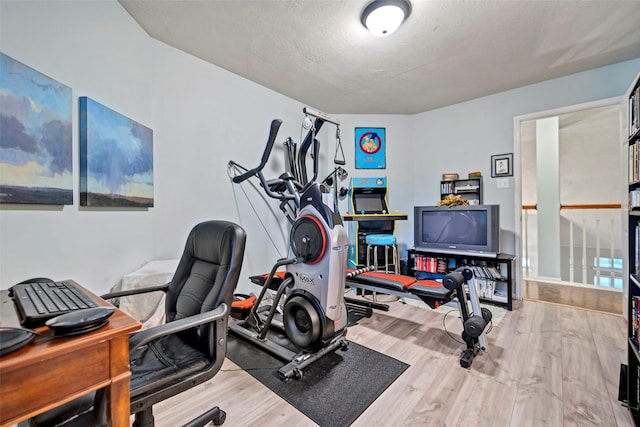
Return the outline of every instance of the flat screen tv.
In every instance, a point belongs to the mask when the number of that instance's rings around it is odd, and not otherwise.
[[[455,254],[474,254],[488,256],[496,256],[499,252],[499,205],[463,205],[461,206],[420,206],[414,207],[414,245],[416,249],[431,250],[439,252]]]

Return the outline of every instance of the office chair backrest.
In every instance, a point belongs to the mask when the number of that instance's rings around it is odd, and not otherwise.
[[[233,295],[239,276],[243,260],[246,237],[246,233],[239,225],[225,221],[208,221],[196,225],[189,234],[184,251],[167,293],[165,306],[167,322],[177,320],[211,310],[223,302],[230,307],[233,299]],[[183,339],[198,347],[201,351],[213,355],[215,338],[209,324],[181,334]]]

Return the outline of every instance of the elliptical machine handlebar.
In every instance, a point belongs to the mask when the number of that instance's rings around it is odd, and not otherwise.
[[[316,182],[318,178],[318,174],[319,152],[319,145],[318,141],[314,137],[313,144],[313,175],[312,179],[307,182],[304,186],[302,192],[312,185],[312,184]]]
[[[271,123],[269,135],[265,149],[262,156],[260,164],[256,167],[250,170],[237,163],[232,160],[228,163],[230,167],[234,166],[246,172],[231,178],[234,183],[240,183],[253,176],[257,176],[264,190],[269,197],[283,201],[292,200],[299,206],[299,193],[296,188],[291,179],[282,176],[278,179],[267,182],[262,172],[270,156],[279,128],[282,123],[281,119],[274,119]],[[272,190],[282,184],[284,185],[290,194],[277,193]]]
[[[269,159],[279,128],[282,123],[282,119],[274,119],[271,123],[269,135],[265,149],[262,156],[260,164],[255,168],[248,170],[234,161],[230,161],[229,164],[231,164],[247,171],[242,174],[234,177],[232,179],[234,183],[240,183],[253,176],[261,172]],[[260,181],[264,181],[263,177]],[[264,189],[268,189],[267,185]]]

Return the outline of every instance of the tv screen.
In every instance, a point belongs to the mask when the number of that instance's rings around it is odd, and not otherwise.
[[[419,249],[433,250],[451,253],[465,253],[470,252],[493,256],[499,254],[499,205],[470,205],[449,207],[425,206],[414,208],[414,227],[415,247]]]

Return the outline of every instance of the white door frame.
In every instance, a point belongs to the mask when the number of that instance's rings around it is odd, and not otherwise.
[[[522,275],[522,244],[521,240],[522,224],[522,182],[520,162],[521,162],[521,139],[520,130],[522,122],[527,121],[540,119],[552,116],[557,116],[582,110],[621,104],[622,97],[614,97],[585,103],[517,116],[514,117],[514,214],[515,253],[517,261],[515,270],[515,299],[522,299],[523,295],[524,285]],[[624,198],[626,194],[626,178],[621,185],[620,199],[624,209]],[[626,162],[624,162],[622,146],[621,145],[620,166],[626,168]],[[626,228],[627,220],[622,220],[623,236],[626,236]],[[627,291],[627,283],[623,280],[623,298]],[[623,242],[623,249],[627,243]],[[620,116],[622,113],[622,108],[620,108]],[[618,139],[622,142],[622,136]],[[623,177],[627,177],[624,173]],[[621,124],[619,128],[621,131]]]

